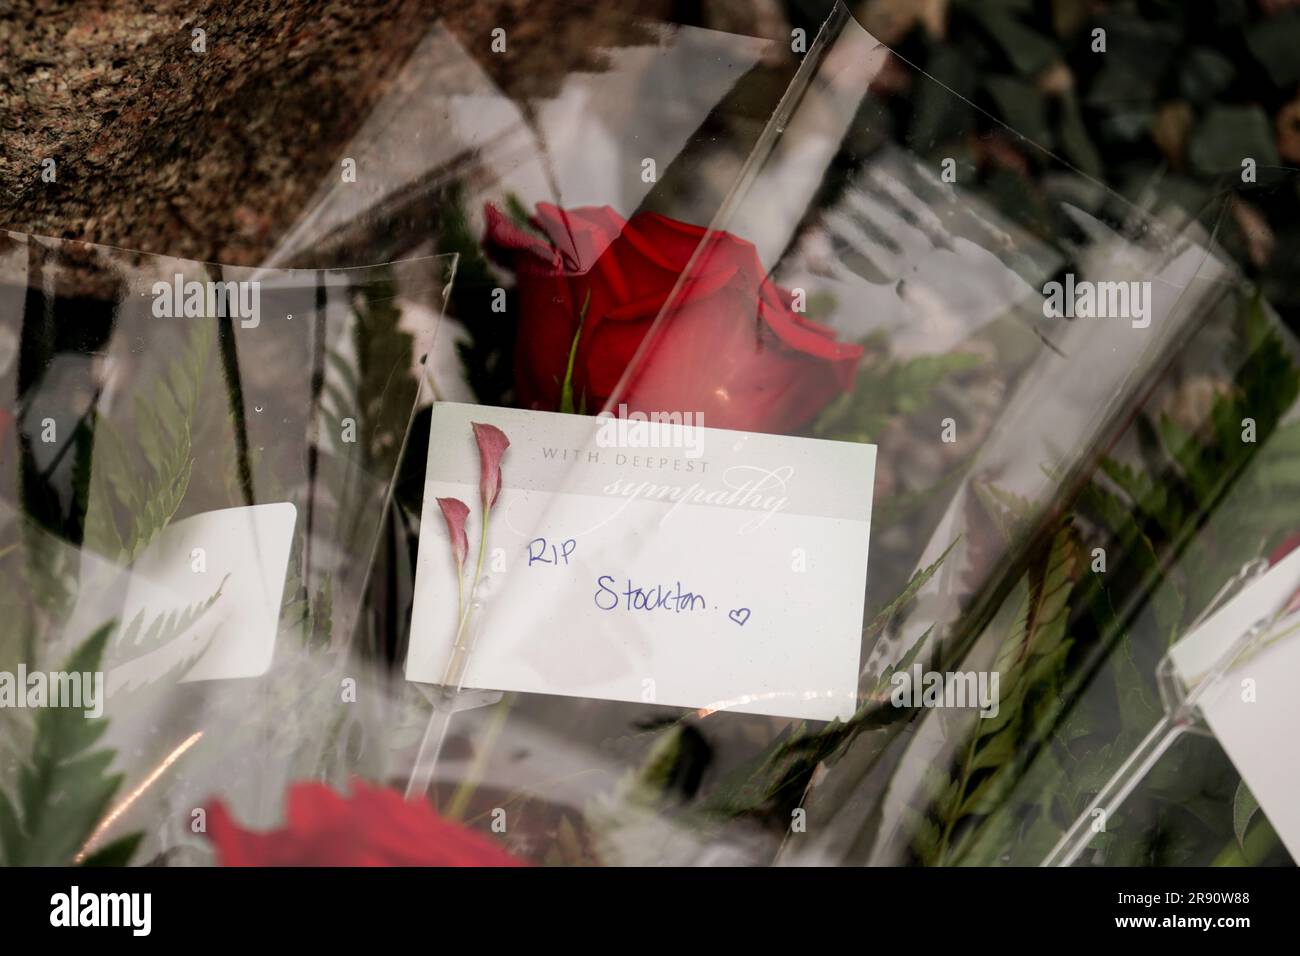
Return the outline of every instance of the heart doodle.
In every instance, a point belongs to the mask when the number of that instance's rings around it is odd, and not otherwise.
[[[745,624],[749,618],[751,613],[749,608],[740,608],[729,612],[729,618],[736,623],[741,626]]]

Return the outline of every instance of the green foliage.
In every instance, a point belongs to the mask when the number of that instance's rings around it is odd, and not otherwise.
[[[1253,818],[1260,808],[1258,802],[1243,780],[1239,784],[1233,799],[1233,830],[1238,844],[1244,852],[1245,848],[1245,836]]]
[[[463,323],[471,339],[457,346],[468,381],[480,403],[496,405],[507,404],[513,389],[513,357],[517,334],[517,304],[514,296],[506,296],[505,313],[495,313],[491,308],[494,291],[503,284],[494,274],[476,235],[471,231],[464,188],[458,185],[450,191],[443,206],[444,212],[437,238],[438,253],[455,253],[459,255],[456,280],[451,293],[448,311]],[[513,220],[523,228],[533,231],[526,211],[517,196],[507,196],[507,209]]]
[[[579,407],[575,405],[573,383],[575,362],[590,303],[590,291],[588,288],[580,313],[578,326],[573,337],[567,361],[566,371],[561,387],[561,402],[558,410],[562,413],[572,414],[585,412],[585,394],[582,399],[581,404],[584,411],[579,411]]]
[[[80,866],[97,868],[108,867],[123,867],[129,865],[130,861],[143,838],[143,834],[135,833],[119,839],[86,856]]]
[[[85,545],[113,559],[127,564],[140,554],[173,518],[188,491],[194,459],[193,428],[215,341],[215,322],[205,321],[189,324],[189,340],[151,387],[138,390],[134,407],[134,443],[130,446],[106,420],[93,416],[95,464],[89,480]]]
[[[215,352],[215,323],[186,323],[181,344],[155,377],[136,388],[129,421],[114,424],[93,411],[80,424],[73,438],[73,512],[85,517],[76,541],[120,564],[129,564],[154,542],[179,511],[191,486],[198,420]],[[20,768],[13,792],[0,792],[0,855],[8,865],[67,865],[89,838],[121,782],[108,772],[114,753],[96,746],[107,726],[105,718],[86,719],[83,708],[41,707],[28,727],[9,722],[5,731],[21,742],[8,749]],[[4,616],[28,638],[16,657],[32,666],[46,636],[64,628],[77,598],[78,551],[66,541],[25,521],[21,522],[22,550],[5,556],[16,565],[23,582],[20,592],[5,588]],[[155,615],[142,611],[115,637],[114,646],[144,655],[192,629],[222,594],[220,586],[212,596],[189,607]],[[99,672],[115,623],[99,628],[60,670],[84,673]],[[132,835],[100,849],[84,862],[88,865],[126,865],[140,840]],[[193,662],[192,654],[173,673]]]
[[[12,555],[13,562],[20,564],[21,594],[12,596],[11,606],[20,606],[26,626],[20,629],[16,626],[8,633],[22,633],[27,640],[21,654],[22,659],[31,660],[37,651],[33,640],[43,624],[62,622],[71,613],[76,601],[78,570],[75,551],[57,536],[33,520],[23,520],[19,529],[22,550]],[[16,625],[14,618],[8,618],[12,625]]]
[[[966,841],[972,840],[987,818],[996,816],[1017,784],[1025,759],[1046,741],[1064,703],[1061,691],[1066,675],[1068,600],[1079,566],[1078,542],[1068,526],[1053,535],[1045,560],[1019,581],[989,628],[1004,633],[991,671],[1000,674],[999,705],[996,716],[973,718],[973,727],[959,752],[955,774],[946,779],[932,781],[935,797],[929,817],[934,826],[919,828],[915,850],[923,861],[934,866],[960,862]],[[1005,821],[994,819],[994,826],[1006,828]]]
[[[35,740],[30,755],[20,770],[16,802],[0,791],[0,846],[6,866],[67,865],[94,830],[122,779],[106,774],[114,756],[110,750],[91,750],[108,727],[105,719],[87,720],[81,708],[48,707],[42,708],[37,718]],[[113,624],[107,624],[95,632],[75,652],[61,670],[86,674],[98,670]],[[114,851],[120,857],[125,846]]]
[[[201,620],[221,596],[228,576],[222,579],[215,592],[206,599],[188,606],[150,617],[146,628],[146,609],[141,609],[120,633],[114,643],[115,648],[144,648],[130,659],[142,657],[164,646],[174,639],[186,633]],[[128,660],[118,660],[114,662],[119,666]]]
[[[390,267],[367,270],[366,280],[350,288],[355,321],[351,328],[351,349],[330,346],[326,351],[317,422],[317,434],[331,435],[332,441],[322,449],[313,446],[309,467],[312,477],[307,491],[306,534],[318,535],[322,512],[332,524],[328,536],[337,546],[367,556],[380,518],[375,499],[376,479],[397,473],[420,386],[414,370],[415,339],[402,329],[397,284]],[[303,626],[303,636],[310,642],[329,641],[332,622],[331,583],[328,579],[304,581],[302,566],[291,569],[292,587],[286,589],[281,622]],[[351,418],[355,424],[355,443],[341,441],[342,420]],[[327,506],[318,513],[313,506],[324,499]],[[317,474],[328,495],[324,495],[316,485]]]
[[[297,631],[305,644],[318,647],[326,647],[330,644],[333,623],[332,578],[328,575],[324,576],[314,595],[309,594],[302,578],[300,559],[296,554],[291,554],[285,580],[278,628],[282,634]]]
[[[902,592],[884,606],[866,627],[863,633],[864,642],[870,644],[888,629],[899,611],[909,604],[922,587],[931,579],[948,557],[960,539],[954,540],[932,564],[914,573]],[[888,675],[882,675],[883,680]]]
[[[669,727],[654,742],[638,768],[627,776],[620,784],[621,796],[620,801],[643,807],[655,807],[662,801],[665,795],[675,790],[683,775],[683,768],[695,762],[699,734],[693,728],[677,723]]]
[[[1151,727],[1161,713],[1153,675],[1156,661],[1235,572],[1300,522],[1300,425],[1281,423],[1300,395],[1300,374],[1256,297],[1244,305],[1237,339],[1223,354],[1240,358],[1235,380],[1215,397],[1199,427],[1189,430],[1166,416],[1135,421],[1142,461],[1136,464],[1106,457],[1067,518],[1074,527],[1089,527],[1105,547],[1107,573],[1094,573],[1080,554],[1066,603],[1069,640],[1057,642],[1023,696],[1005,702],[997,722],[981,721],[957,774],[936,780],[936,808],[914,832],[918,855],[932,862],[993,863],[1014,847],[1021,863],[1039,860]],[[1207,862],[1221,845],[1241,849],[1249,803],[1238,792],[1235,827],[1222,786],[1236,774],[1214,743],[1196,738],[1183,741],[1165,756],[1092,844],[1109,864]],[[996,734],[1004,719],[1028,731],[1003,742]],[[1255,420],[1257,443],[1242,441],[1242,419]],[[1078,694],[1100,665],[1110,680]],[[1267,854],[1266,836],[1252,836],[1254,860]],[[1057,613],[1043,614],[1054,621],[1042,646],[1052,647],[1057,637]],[[1054,552],[1041,576],[1050,580],[1059,558]],[[1012,644],[1024,635],[1018,619],[1010,631]]]
[[[1113,606],[1122,606],[1132,588],[1146,589],[1163,578],[1169,561],[1179,557],[1188,569],[1169,587],[1156,592],[1156,618],[1167,643],[1209,602],[1215,590],[1247,561],[1266,552],[1268,546],[1300,521],[1296,492],[1300,490],[1300,425],[1282,425],[1283,417],[1300,396],[1300,375],[1280,337],[1272,330],[1261,300],[1256,296],[1243,308],[1242,329],[1231,353],[1243,356],[1232,386],[1215,397],[1203,424],[1193,434],[1164,415],[1154,423],[1144,417],[1136,422],[1144,459],[1141,469],[1110,459],[1101,463],[1106,481],[1092,481],[1080,501],[1080,513],[1100,525],[1113,541],[1107,548],[1109,569],[1106,600]],[[1206,527],[1212,514],[1213,546],[1188,548],[1193,536]],[[1243,419],[1255,421],[1256,442],[1242,441]]]
[[[332,634],[333,618],[333,599],[331,578],[326,576],[318,587],[309,612],[307,635],[309,641],[318,645],[328,645]]]
[[[326,430],[335,433],[342,418],[351,417],[357,422],[356,446],[362,455],[357,465],[383,475],[394,469],[411,410],[418,393],[418,382],[413,372],[414,338],[400,327],[402,317],[396,281],[389,266],[367,270],[365,279],[350,287],[354,321],[351,327],[350,349],[330,348],[325,353],[326,368],[321,390]]]
[[[957,352],[944,355],[924,356],[903,360],[880,357],[873,361],[865,361],[859,371],[852,391],[840,397],[825,410],[815,423],[813,433],[818,437],[849,441],[868,442],[878,439],[885,426],[898,418],[924,409],[930,404],[938,387],[953,376],[978,366],[983,360],[979,355]],[[864,343],[870,351],[879,343],[869,339]]]
[[[353,409],[359,425],[359,444],[365,455],[365,465],[375,473],[386,475],[393,473],[419,385],[412,374],[414,344],[411,335],[400,329],[401,311],[397,304],[396,282],[386,270],[371,270],[366,282],[354,290],[356,315],[353,342],[356,358],[355,374],[347,375],[344,395],[336,395],[339,415],[346,409]],[[347,367],[335,357],[336,366]]]
[[[889,669],[873,683],[874,690],[848,721],[833,721],[817,732],[809,732],[804,722],[799,722],[781,734],[765,752],[727,777],[700,805],[700,811],[705,817],[724,818],[755,816],[771,820],[788,821],[790,812],[799,803],[817,767],[825,761],[833,761],[861,734],[900,723],[912,714],[910,710],[893,706],[879,695],[893,671]],[[952,551],[955,541],[934,563],[915,573],[902,592],[884,607],[864,629],[864,639],[869,643],[884,632],[897,614],[935,574]],[[908,667],[928,641],[928,630],[910,650],[899,667]]]

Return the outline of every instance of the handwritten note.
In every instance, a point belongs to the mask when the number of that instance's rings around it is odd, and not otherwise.
[[[470,423],[484,421],[501,429],[511,442],[502,464],[502,493],[490,516],[481,579],[465,619],[473,643],[463,686],[827,720],[851,715],[856,705],[875,456],[875,446],[695,428],[688,442],[665,427],[658,448],[612,446],[602,440],[601,419],[443,403],[433,409],[412,633],[405,675],[411,680],[436,684],[443,679],[456,637],[462,596],[470,593],[480,540],[479,461]],[[472,549],[458,588],[456,563],[436,500],[454,496],[471,506],[466,530]]]

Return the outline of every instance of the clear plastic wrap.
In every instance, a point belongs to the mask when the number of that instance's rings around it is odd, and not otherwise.
[[[176,591],[142,556],[155,537],[179,542],[172,562],[196,562],[186,519],[288,501],[296,509],[287,560],[259,552],[285,579],[273,659],[261,676],[190,681],[163,671],[108,703],[108,745],[123,779],[84,852],[142,830],[144,858],[184,865],[212,860],[193,815],[218,799],[251,829],[276,825],[294,781],[367,779],[419,799],[531,861],[546,864],[1039,864],[1159,717],[1157,663],[1242,567],[1269,554],[1296,524],[1287,464],[1299,381],[1293,337],[1222,249],[1218,227],[1233,201],[1226,192],[1193,217],[1156,187],[1123,198],[1081,169],[1077,106],[1066,94],[1055,117],[1068,158],[1039,147],[1040,102],[1008,80],[1002,91],[1027,124],[1015,130],[987,115],[944,70],[919,71],[839,4],[819,28],[746,36],[616,12],[556,62],[492,66],[446,23],[434,21],[340,157],[358,178],[331,176],[276,242],[264,269],[233,269],[16,235],[0,251],[0,373],[16,394],[0,547],[15,622],[4,653],[53,669],[105,618],[123,617],[105,652],[133,656],[120,637],[154,635],[125,573]],[[507,620],[510,641],[544,658],[571,594],[524,591],[504,563],[465,596],[445,584],[421,599],[453,605],[472,632],[434,682],[405,680],[422,549],[447,549],[449,533],[425,492],[479,494],[472,437],[430,441],[437,403],[589,416],[630,410],[704,414],[704,426],[745,434],[875,445],[874,475],[839,476],[806,514],[870,514],[870,539],[854,700],[846,720],[793,720],[744,696],[703,707],[475,685],[473,657]],[[1211,862],[1224,854],[1238,774],[1211,739],[1186,738],[1172,748],[1084,857],[1087,862]],[[1001,674],[1000,717],[894,704],[893,677],[912,668]],[[159,317],[159,293],[184,313],[185,281],[260,283],[260,317]],[[746,541],[698,537],[679,547],[716,556],[721,578]],[[0,784],[14,790],[34,728],[19,721]],[[167,607],[188,628],[208,612],[188,589]],[[501,478],[508,497],[530,491],[533,478],[507,456]],[[65,578],[102,575],[94,598],[57,595]],[[632,621],[621,638],[630,646],[653,645],[656,625]],[[631,686],[644,678],[613,653],[607,670]],[[628,524],[629,541],[683,532]],[[514,554],[538,529],[512,526]],[[43,419],[55,420],[59,441],[40,443]],[[1258,440],[1231,442],[1250,417]]]

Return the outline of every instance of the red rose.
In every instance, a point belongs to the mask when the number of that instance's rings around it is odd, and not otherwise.
[[[540,203],[533,224],[547,241],[510,221],[495,206],[487,206],[486,248],[516,273],[521,317],[514,372],[522,406],[557,410],[573,341],[586,308],[574,363],[573,390],[575,404],[584,397],[588,412],[599,411],[611,396],[707,230],[645,211],[626,222],[608,207],[586,207],[568,210]],[[725,232],[708,237],[665,325],[646,347],[639,369],[620,398],[632,411],[697,412],[705,426],[782,433],[802,426],[851,385],[863,348],[837,341],[833,332],[793,311],[791,294],[766,277],[753,245]]]
[[[407,801],[395,791],[354,780],[351,798],[346,800],[325,785],[313,782],[295,783],[289,791],[286,827],[258,834],[239,827],[219,800],[208,807],[208,837],[215,843],[220,863],[225,866],[514,866],[525,865],[482,835],[440,818],[425,801]]]
[[[1298,547],[1300,547],[1300,532],[1292,532],[1277,545],[1267,557],[1267,564],[1271,567],[1277,564]]]

